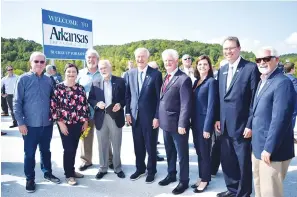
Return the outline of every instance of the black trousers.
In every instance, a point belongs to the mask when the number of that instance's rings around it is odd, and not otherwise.
[[[6,100],[6,98],[1,96],[1,105],[2,111],[3,113],[8,114],[8,106]]]
[[[213,134],[213,142],[211,152],[211,175],[216,175],[218,171],[220,165],[221,153],[221,144],[220,137],[215,134],[215,131]]]
[[[78,123],[74,124],[66,124],[69,133],[67,137],[63,134],[58,126],[60,133],[61,138],[64,151],[63,158],[63,165],[65,173],[66,178],[73,177],[74,177],[75,169],[74,167],[75,163],[75,158],[78,145],[80,136],[81,136],[82,127],[82,123]]]

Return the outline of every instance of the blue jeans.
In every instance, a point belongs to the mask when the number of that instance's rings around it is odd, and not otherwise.
[[[27,135],[23,136],[24,144],[24,150],[25,154],[24,161],[24,170],[26,178],[26,180],[34,180],[35,178],[35,152],[36,154],[37,145],[39,145],[40,154],[41,162],[40,160],[41,169],[44,173],[49,172],[47,173],[52,173],[51,164],[51,159],[50,144],[52,137],[53,129],[53,125],[49,125],[51,126],[39,127],[31,127],[27,126],[28,131]]]

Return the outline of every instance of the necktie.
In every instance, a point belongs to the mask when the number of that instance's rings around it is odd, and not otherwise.
[[[233,76],[233,66],[229,66],[228,74],[227,79],[226,91],[227,90],[228,90],[229,87],[231,83]]]
[[[143,82],[143,72],[144,71],[140,72],[140,78],[139,91],[140,92],[142,88]]]
[[[169,80],[171,76],[172,75],[168,74],[165,79],[162,90],[162,92],[164,92],[169,82]]]

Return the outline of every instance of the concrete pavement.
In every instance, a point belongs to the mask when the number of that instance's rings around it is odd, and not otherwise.
[[[5,197],[32,196],[51,197],[49,196],[78,197],[155,197],[166,197],[175,196],[171,192],[177,184],[176,182],[164,187],[159,186],[158,182],[166,176],[167,162],[158,162],[157,169],[158,171],[155,182],[151,184],[146,184],[144,177],[132,182],[129,177],[135,170],[135,158],[134,154],[131,127],[124,127],[123,132],[121,157],[124,171],[126,175],[126,179],[119,179],[110,169],[108,174],[102,180],[96,180],[95,176],[98,171],[98,160],[97,139],[95,136],[94,143],[93,166],[89,169],[81,173],[86,176],[82,179],[78,179],[80,185],[76,186],[70,186],[65,183],[63,168],[63,150],[61,140],[56,125],[54,128],[53,138],[51,143],[52,161],[53,174],[61,179],[62,183],[57,185],[44,181],[42,173],[40,169],[40,157],[37,151],[36,156],[36,168],[35,166],[36,175],[37,191],[31,195],[25,192],[25,180],[23,170],[23,160],[24,156],[23,149],[23,140],[17,128],[9,129],[11,122],[11,117],[1,117],[1,130],[7,132],[7,135],[1,137],[1,196]],[[201,194],[196,194],[189,188],[186,192],[178,196],[190,196],[215,197],[218,192],[225,191],[225,186],[222,172],[220,168],[217,176],[213,179],[205,192]],[[284,185],[285,197],[297,197],[297,160],[295,157],[290,165],[289,170]],[[197,158],[192,141],[190,136],[190,184],[194,183],[197,179],[198,175]],[[164,157],[165,153],[162,137],[162,132],[160,132],[159,140],[162,144],[157,147]],[[76,160],[76,168],[80,163],[79,157],[80,153],[80,149],[78,149]],[[294,149],[297,150],[296,144]]]

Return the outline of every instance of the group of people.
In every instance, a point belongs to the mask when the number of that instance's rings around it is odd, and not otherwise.
[[[172,192],[174,194],[182,194],[189,186],[189,131],[192,130],[194,146],[198,157],[198,180],[191,186],[196,194],[204,192],[210,183],[212,171],[213,137],[215,133],[219,134],[219,148],[221,148],[221,163],[227,190],[218,194],[217,197],[249,197],[252,192],[252,180],[253,178],[256,197],[264,196],[279,197],[283,196],[283,182],[290,162],[294,155],[294,119],[296,115],[294,108],[297,98],[292,81],[277,68],[279,57],[275,49],[270,47],[262,48],[256,54],[255,64],[242,58],[240,54],[241,47],[237,37],[227,37],[223,43],[223,53],[227,61],[219,70],[215,80],[210,58],[205,55],[198,57],[193,69],[190,55],[184,55],[181,60],[187,67],[183,71],[178,67],[179,55],[175,49],[166,49],[162,54],[166,74],[163,80],[161,72],[148,65],[150,53],[146,48],[137,48],[134,53],[137,68],[131,68],[121,78],[112,75],[112,64],[107,60],[101,60],[97,50],[89,49],[86,53],[87,67],[79,71],[76,65],[67,63],[64,70],[65,76],[64,81],[55,85],[50,77],[43,74],[47,57],[41,52],[33,52],[30,58],[31,70],[18,78],[15,88],[13,110],[19,129],[23,136],[25,153],[24,168],[26,179],[26,191],[35,192],[35,153],[38,144],[41,155],[41,167],[45,179],[59,184],[61,180],[52,174],[50,145],[53,129],[53,121],[57,123],[64,149],[63,164],[67,184],[73,185],[77,184],[76,178],[82,178],[83,174],[75,172],[74,163],[80,137],[82,133],[88,131],[88,135],[82,139],[81,150],[81,164],[78,170],[82,171],[92,166],[92,155],[94,132],[96,128],[99,154],[99,170],[95,179],[102,179],[107,173],[108,168],[112,168],[119,178],[125,178],[121,163],[122,128],[126,123],[132,126],[136,168],[130,178],[133,182],[145,176],[145,183],[153,183],[157,172],[157,154],[158,128],[162,128],[167,161],[167,176],[158,183],[161,187],[177,181],[177,157],[179,162],[179,182]]]

